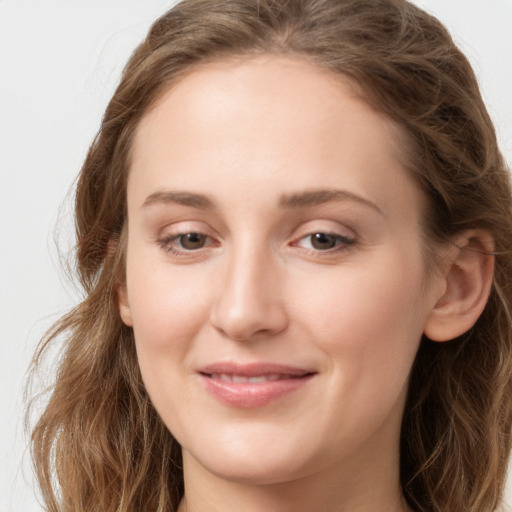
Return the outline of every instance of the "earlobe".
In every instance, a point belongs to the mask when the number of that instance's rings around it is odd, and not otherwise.
[[[492,236],[487,231],[477,230],[469,230],[458,235],[454,241],[454,245],[447,256],[446,264],[443,268],[441,276],[444,280],[444,290],[441,296],[437,298],[436,302],[425,323],[424,334],[431,340],[441,342],[453,339],[467,332],[476,322],[483,311],[488,299],[492,283],[494,267],[494,245]]]
[[[118,302],[119,312],[122,320],[124,324],[130,327],[133,327],[133,323],[131,313],[131,309],[129,305],[127,293],[126,285],[121,285],[118,290]]]

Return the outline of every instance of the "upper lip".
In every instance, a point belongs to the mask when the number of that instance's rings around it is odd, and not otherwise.
[[[298,377],[315,373],[313,370],[294,366],[278,364],[267,362],[259,362],[244,364],[229,362],[219,362],[204,366],[198,369],[198,373],[206,375],[221,374],[249,377],[253,377],[278,374],[282,375]]]

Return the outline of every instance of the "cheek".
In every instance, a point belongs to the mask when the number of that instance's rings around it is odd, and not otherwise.
[[[133,328],[138,361],[144,384],[155,408],[164,419],[175,418],[177,409],[189,400],[188,391],[182,384],[190,369],[187,358],[209,313],[204,298],[207,290],[197,282],[193,275],[184,275],[181,268],[175,271],[168,265],[138,266],[135,257],[127,267],[127,285],[129,301],[133,320]]]
[[[349,379],[352,386],[361,381],[362,376],[379,376],[389,381],[402,380],[407,377],[421,338],[426,310],[421,291],[423,274],[420,255],[417,259],[408,259],[398,253],[391,253],[386,257],[379,258],[379,265],[372,265],[337,269],[330,275],[309,281],[307,294],[296,289],[292,296],[298,297],[297,318],[311,333],[319,347],[328,355],[346,383]]]
[[[208,304],[205,298],[208,294],[207,284],[198,279],[194,272],[184,267],[173,268],[169,265],[145,260],[135,252],[127,265],[127,288],[135,338],[139,352],[155,353],[155,355],[167,352],[177,352],[193,339],[208,316]]]

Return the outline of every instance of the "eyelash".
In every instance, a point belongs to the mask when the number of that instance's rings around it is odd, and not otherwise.
[[[211,245],[216,245],[211,243],[205,246],[204,245],[196,249],[177,248],[176,243],[179,239],[188,235],[195,235],[203,237],[207,240],[212,241],[211,237],[205,234],[200,232],[191,231],[187,232],[170,235],[158,240],[158,243],[163,250],[168,253],[174,256],[186,256],[191,255],[197,252],[202,249]]]
[[[334,246],[323,250],[316,248],[309,248],[303,247],[303,249],[316,255],[328,255],[345,251],[349,249],[355,245],[356,240],[353,238],[333,232],[316,231],[308,234],[298,239],[298,241],[293,243],[292,245],[300,247],[300,242],[309,239],[312,246],[312,237],[320,235],[334,238]]]
[[[158,240],[159,245],[166,253],[179,257],[184,257],[193,255],[205,248],[218,245],[210,236],[204,233],[191,231],[189,232],[180,233],[170,235]],[[302,247],[305,252],[319,256],[326,255],[330,255],[348,250],[356,244],[356,239],[333,232],[316,231],[306,234],[290,244],[295,247],[301,247],[300,243],[304,240],[310,239],[311,242],[313,236],[321,235],[329,237],[334,237],[334,246],[323,250],[312,247]],[[203,237],[207,241],[206,245],[202,245],[195,249],[177,248],[176,244],[183,236],[192,235]]]

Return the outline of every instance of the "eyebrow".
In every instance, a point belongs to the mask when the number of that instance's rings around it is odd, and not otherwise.
[[[191,207],[199,209],[214,209],[214,204],[212,200],[205,195],[190,192],[170,191],[160,191],[151,194],[147,197],[142,206],[144,208],[157,204],[177,204]]]
[[[297,208],[314,206],[335,201],[344,201],[349,200],[363,205],[369,207],[382,215],[385,215],[380,208],[374,203],[358,195],[348,191],[336,189],[321,189],[317,190],[310,190],[302,192],[290,194],[282,194],[279,201],[279,205],[286,208]]]
[[[374,203],[358,195],[348,191],[336,189],[317,189],[288,194],[282,194],[279,199],[278,205],[283,208],[295,208],[310,207],[336,201],[352,201],[363,205],[369,207],[380,214],[384,215],[381,209]],[[203,194],[185,191],[158,191],[149,195],[143,203],[142,209],[157,204],[177,204],[194,208],[206,210],[211,210],[215,209],[215,204],[209,197]]]

